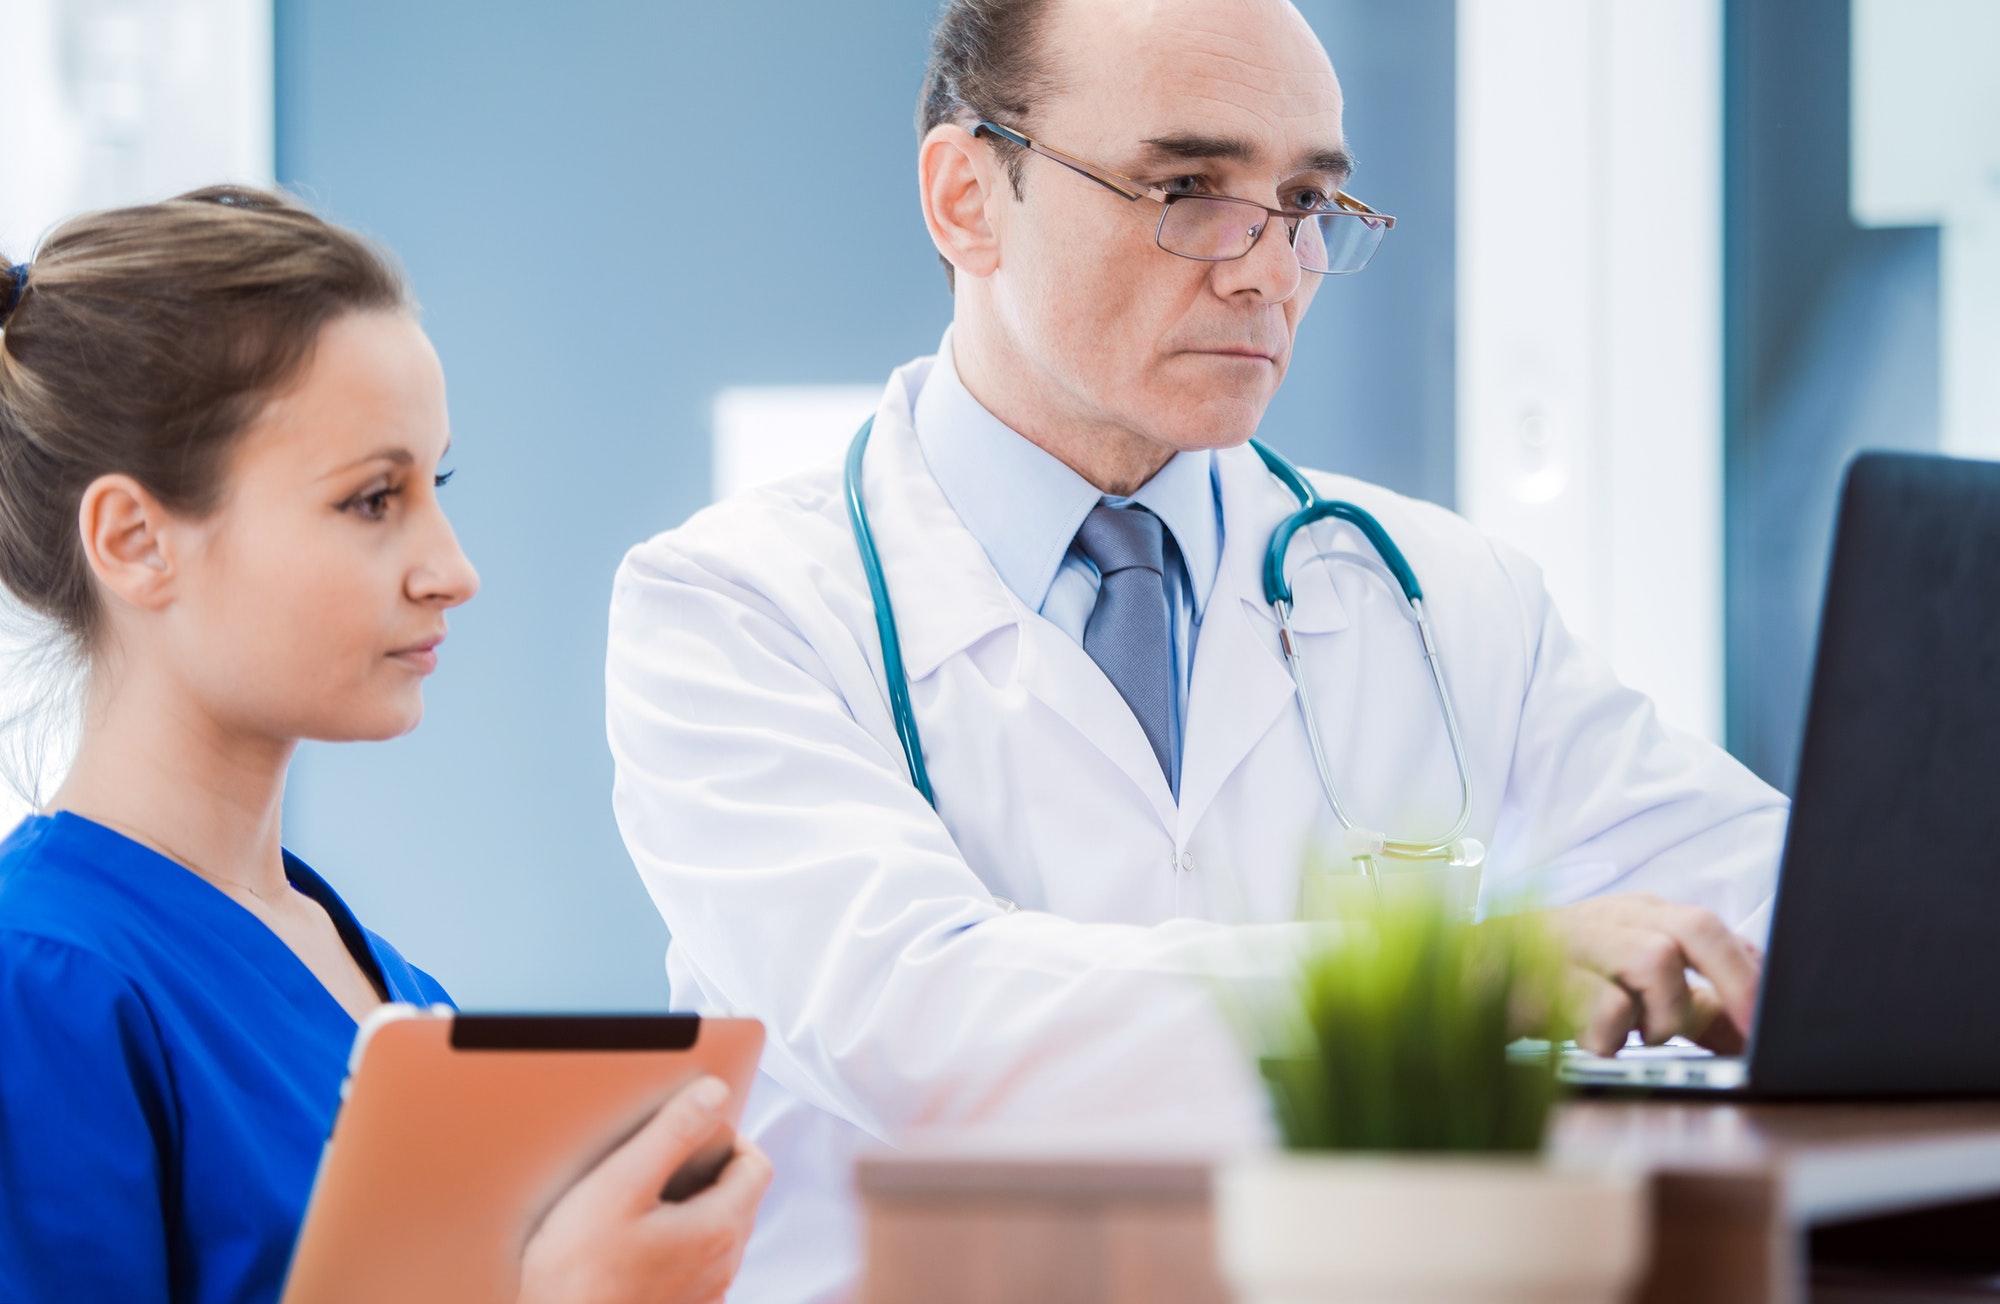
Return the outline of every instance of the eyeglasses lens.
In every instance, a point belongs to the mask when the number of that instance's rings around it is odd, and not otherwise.
[[[1185,198],[1166,206],[1158,233],[1158,244],[1169,253],[1206,261],[1225,261],[1242,257],[1250,251],[1270,215],[1259,206],[1223,199]]]
[[[1271,215],[1259,206],[1229,199],[1192,197],[1177,200],[1165,207],[1156,240],[1166,252],[1204,261],[1228,261],[1248,255]],[[1362,213],[1328,212],[1295,219],[1300,224],[1292,244],[1302,268],[1321,274],[1343,274],[1357,271],[1368,262],[1386,232],[1386,223]]]
[[[1308,270],[1333,275],[1353,273],[1365,266],[1382,242],[1388,225],[1380,219],[1366,214],[1340,212],[1317,214],[1303,222],[1295,240],[1295,245],[1301,265]]]

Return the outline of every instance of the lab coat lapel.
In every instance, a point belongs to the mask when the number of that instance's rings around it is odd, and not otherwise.
[[[913,683],[933,674],[944,662],[996,630],[1018,622],[1021,612],[984,550],[956,514],[928,470],[914,432],[910,413],[924,376],[907,367],[896,373],[876,417],[863,472],[864,495],[899,632],[906,672]]]
[[[1248,446],[1217,452],[1225,532],[1224,550],[1196,648],[1184,741],[1178,834],[1188,838],[1226,781],[1286,711],[1295,709],[1296,690],[1282,656],[1275,618],[1264,600],[1261,575],[1272,530],[1299,505],[1295,499],[1268,471]],[[1322,567],[1294,567],[1287,571],[1293,582],[1295,631],[1325,633],[1346,628],[1347,616]],[[1303,531],[1288,554],[1295,560],[1310,549],[1313,541]]]
[[[1024,624],[1018,675],[1030,692],[1076,730],[1080,736],[1113,763],[1141,790],[1153,807],[1164,831],[1175,828],[1174,799],[1158,760],[1136,716],[1102,670],[1083,648],[1049,621],[1035,614]]]
[[[1174,827],[1173,796],[1139,722],[1103,672],[1082,648],[1046,619],[1027,609],[1003,582],[985,552],[948,503],[924,461],[911,420],[914,397],[927,373],[914,375],[906,368],[892,384],[877,415],[864,468],[864,491],[899,630],[906,670],[914,689],[952,658],[1001,628],[1019,627],[1014,679],[1141,788],[1166,830]],[[919,707],[919,732],[947,725],[928,725]]]

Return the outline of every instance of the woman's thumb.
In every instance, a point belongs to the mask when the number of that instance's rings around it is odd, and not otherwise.
[[[666,1179],[702,1145],[726,1125],[722,1110],[731,1096],[727,1084],[714,1077],[704,1075],[668,1099],[636,1134],[606,1157],[584,1180],[601,1196],[637,1212],[657,1205]]]

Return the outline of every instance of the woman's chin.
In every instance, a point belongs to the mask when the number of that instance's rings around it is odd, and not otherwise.
[[[324,742],[375,742],[391,740],[408,734],[418,726],[423,716],[423,703],[420,693],[412,691],[406,699],[376,703],[311,722],[311,727],[301,731],[301,736]]]

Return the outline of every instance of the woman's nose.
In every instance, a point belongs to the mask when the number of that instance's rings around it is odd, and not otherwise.
[[[480,581],[476,570],[462,549],[449,522],[440,510],[437,514],[436,527],[425,556],[412,570],[409,579],[409,596],[416,601],[454,607],[469,601],[478,591]]]

